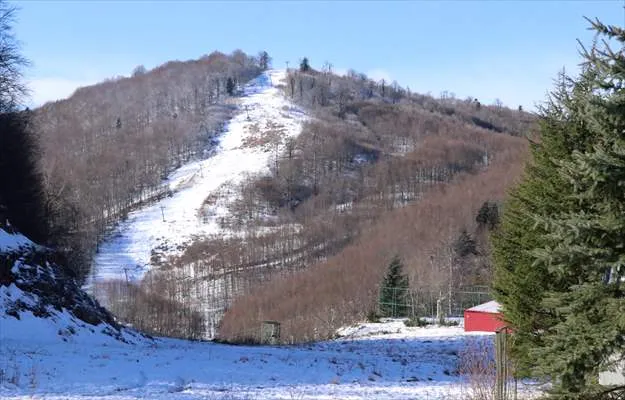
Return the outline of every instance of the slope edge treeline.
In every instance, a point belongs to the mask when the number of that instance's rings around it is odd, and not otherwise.
[[[47,211],[59,247],[67,249],[70,263],[82,279],[89,271],[90,260],[108,226],[142,203],[168,194],[162,183],[168,172],[194,157],[205,157],[210,150],[214,136],[220,132],[235,107],[231,100],[237,93],[237,86],[257,75],[270,62],[265,52],[258,57],[249,56],[239,50],[229,55],[214,52],[197,60],[169,62],[150,71],[138,66],[131,77],[111,79],[97,85],[78,89],[70,98],[47,104],[33,111],[32,119],[43,150],[41,164],[45,179],[45,190],[48,196]]]

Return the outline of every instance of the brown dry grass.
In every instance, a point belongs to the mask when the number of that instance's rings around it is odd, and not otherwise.
[[[374,309],[379,286],[391,257],[396,253],[403,259],[412,284],[421,286],[438,285],[442,279],[437,260],[439,251],[462,229],[473,225],[477,210],[486,201],[498,201],[504,198],[507,191],[520,177],[527,152],[526,140],[503,135],[494,135],[493,144],[499,150],[488,169],[480,173],[459,175],[450,184],[431,190],[419,202],[385,213],[376,225],[340,253],[302,271],[278,277],[254,289],[236,300],[227,312],[218,331],[222,339],[235,340],[244,332],[255,331],[262,320],[276,320],[282,323],[282,341],[297,342],[330,338],[338,327],[364,318],[368,311]]]

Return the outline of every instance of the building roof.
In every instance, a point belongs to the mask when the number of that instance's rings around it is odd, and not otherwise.
[[[498,302],[494,301],[489,301],[489,302],[478,305],[468,309],[466,311],[482,312],[489,313],[499,313],[501,310],[501,306]]]

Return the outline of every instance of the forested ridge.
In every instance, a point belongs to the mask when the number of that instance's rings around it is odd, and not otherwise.
[[[416,230],[398,227],[406,242],[401,253],[414,284],[435,288],[452,285],[458,287],[489,284],[491,271],[487,230],[475,220],[481,207],[490,209],[503,199],[506,188],[516,179],[526,153],[524,136],[534,130],[534,115],[496,105],[482,105],[475,99],[460,100],[445,96],[439,99],[412,93],[398,86],[366,79],[360,74],[336,75],[328,71],[290,70],[282,88],[284,96],[304,106],[313,117],[298,137],[273,150],[268,174],[251,176],[235,189],[242,194],[230,206],[232,216],[219,222],[237,235],[200,237],[179,256],[167,258],[150,271],[138,289],[119,282],[108,284],[105,290],[119,298],[118,314],[159,333],[158,315],[167,332],[195,337],[204,335],[196,330],[203,323],[189,321],[175,310],[206,312],[210,327],[220,320],[222,311],[227,310],[220,332],[226,338],[235,338],[255,327],[260,315],[290,323],[291,317],[303,322],[288,333],[295,341],[328,336],[339,324],[360,318],[374,307],[373,300],[386,264],[383,260],[395,246],[386,241],[370,246],[364,242],[378,236],[395,237],[395,231],[380,228],[392,216],[412,211],[436,220],[423,222],[409,218]],[[325,265],[343,260],[335,271],[349,279],[355,274],[364,280],[346,289],[310,281],[303,286],[314,288],[295,292],[288,290],[303,274],[311,279],[328,279],[335,285],[341,281],[327,276]],[[449,249],[464,237],[477,242],[478,248],[456,260],[452,277],[439,271],[447,268]],[[369,256],[370,272],[352,271],[354,250],[362,245],[377,254]],[[420,202],[447,202],[447,188],[460,187],[449,206],[426,211],[418,209]],[[329,311],[339,315],[321,331],[315,322]],[[490,176],[485,190],[472,191],[468,182],[480,182]],[[259,292],[272,306],[260,305]],[[359,304],[348,310],[338,303]],[[208,197],[205,203],[212,204],[219,199]],[[330,304],[313,299],[319,296],[328,300]],[[305,309],[288,305],[306,304]],[[239,319],[239,310],[247,310]]]
[[[272,175],[256,181],[259,194],[273,193],[273,208],[290,210],[290,220],[303,225],[295,243],[310,243],[313,248],[322,247],[325,251],[307,253],[310,257],[296,259],[298,272],[294,274],[273,273],[278,277],[252,289],[251,294],[239,297],[225,315],[220,332],[223,337],[239,339],[256,333],[254,326],[264,318],[282,321],[286,340],[307,340],[331,337],[338,326],[355,321],[374,311],[383,273],[393,255],[401,255],[412,286],[432,292],[490,283],[492,271],[487,231],[495,227],[477,217],[480,211],[494,207],[495,213],[508,188],[518,177],[526,155],[526,137],[535,129],[535,118],[530,114],[496,105],[487,106],[474,99],[458,100],[445,94],[439,98],[411,93],[396,83],[376,82],[352,71],[345,76],[333,75],[327,66],[323,71],[301,68],[290,73],[284,89],[286,95],[309,109],[317,119],[304,127],[291,152],[278,163]],[[464,239],[476,247],[467,253],[456,249]],[[292,266],[287,253],[282,262]]]
[[[41,169],[44,173],[47,202],[47,213],[55,244],[65,249],[76,272],[83,278],[89,273],[90,261],[107,228],[140,204],[167,195],[163,182],[168,173],[194,157],[208,157],[214,138],[223,128],[236,106],[232,101],[239,85],[258,75],[267,65],[267,54],[253,57],[237,50],[230,55],[214,52],[198,59],[184,62],[172,61],[148,71],[142,66],[136,67],[131,76],[114,78],[93,86],[80,88],[68,99],[48,103],[32,111],[31,119],[42,149]]]
[[[520,109],[508,109],[500,103],[486,105],[473,98],[461,100],[446,92],[437,97],[413,93],[395,82],[375,81],[351,70],[344,76],[333,74],[329,65],[318,71],[304,65],[290,71],[280,87],[285,98],[305,108],[311,117],[298,136],[272,148],[269,173],[250,176],[241,183],[205,198],[207,207],[233,191],[239,193],[228,206],[231,213],[219,223],[232,235],[198,237],[177,256],[163,255],[141,283],[111,282],[102,284],[111,308],[121,319],[151,333],[188,337],[205,337],[228,311],[220,328],[222,337],[235,338],[258,322],[259,314],[283,320],[292,340],[327,337],[335,327],[369,313],[391,251],[401,256],[412,286],[455,287],[489,284],[491,271],[487,229],[475,220],[480,209],[496,210],[506,188],[515,179],[525,156],[525,136],[534,129],[535,116]],[[271,59],[265,51],[253,57],[238,50],[228,55],[216,51],[197,60],[169,62],[150,71],[138,66],[129,77],[120,77],[78,90],[70,97],[25,113],[40,146],[45,221],[51,245],[62,251],[79,281],[91,272],[91,260],[111,226],[137,208],[170,194],[164,180],[172,170],[193,159],[210,157],[217,137],[237,109],[237,97],[243,84],[270,67]],[[330,279],[335,286],[345,278],[329,278],[328,270],[345,277],[360,276],[357,286],[336,287],[305,280]],[[464,241],[473,245],[447,268],[450,250]],[[260,138],[270,143],[281,126],[256,126]],[[384,227],[399,214],[417,230],[399,223],[393,230]],[[353,261],[364,247],[370,253],[364,266]],[[294,285],[317,288],[297,294],[285,289]],[[321,331],[313,321],[334,315]],[[455,196],[449,206],[427,209],[435,203],[447,204],[449,191]],[[468,182],[487,187],[479,192],[471,190]],[[241,307],[256,314],[238,316]],[[310,297],[323,296],[324,302],[313,301]],[[349,271],[358,264],[363,270]]]
[[[305,126],[290,155],[277,165],[272,176],[256,182],[265,192],[273,184],[274,207],[290,208],[296,221],[304,225],[299,239],[306,243],[330,244],[345,238],[339,247],[325,246],[326,251],[298,261],[302,270],[293,274],[280,273],[266,284],[253,288],[250,294],[239,297],[225,315],[220,332],[223,338],[239,340],[255,335],[257,325],[264,319],[282,321],[286,341],[311,340],[330,337],[340,325],[356,321],[375,311],[378,292],[386,267],[395,254],[403,259],[412,288],[434,291],[490,283],[492,270],[487,232],[495,227],[479,217],[481,210],[497,209],[507,190],[518,179],[526,154],[526,136],[535,130],[535,117],[520,110],[511,110],[499,104],[487,106],[472,98],[460,101],[444,93],[439,99],[412,93],[395,83],[375,82],[351,70],[345,77],[332,74],[328,66],[321,72],[303,66],[289,74],[284,90],[286,95],[310,110],[318,119]],[[463,240],[476,246],[467,252],[460,250]]]

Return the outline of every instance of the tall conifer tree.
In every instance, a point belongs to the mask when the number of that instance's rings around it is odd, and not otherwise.
[[[409,283],[408,279],[403,270],[403,265],[398,256],[395,256],[390,263],[387,273],[382,283],[380,290],[379,306],[381,315],[387,317],[404,317],[408,316],[409,307],[409,297],[408,295]]]
[[[593,386],[599,371],[609,368],[616,357],[625,357],[625,299],[621,279],[625,272],[625,138],[625,54],[611,50],[606,42],[596,42],[590,51],[582,50],[584,61],[581,76],[573,80],[563,75],[548,104],[542,111],[541,136],[532,148],[532,158],[522,182],[512,193],[504,212],[501,230],[494,236],[495,270],[495,296],[503,305],[505,317],[515,330],[513,352],[523,374],[550,378],[554,384],[553,396],[561,398],[574,399],[600,394],[602,390]],[[625,32],[620,28],[606,26],[596,21],[591,24],[599,35],[625,44]]]

